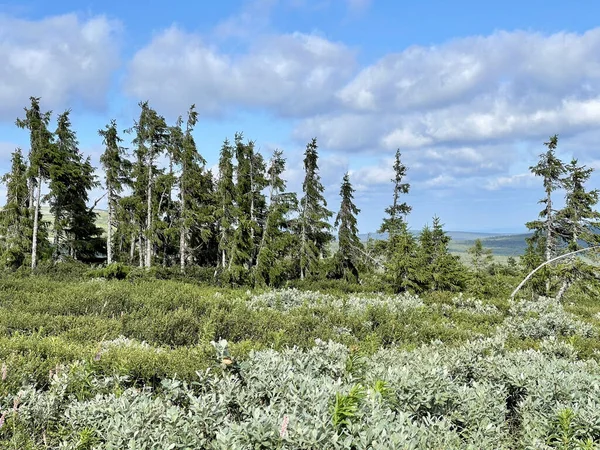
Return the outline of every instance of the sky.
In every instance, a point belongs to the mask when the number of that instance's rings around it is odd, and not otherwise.
[[[185,2],[0,0],[0,173],[8,172],[11,153],[17,146],[28,152],[28,133],[14,126],[32,96],[41,97],[42,109],[57,114],[69,109],[82,152],[90,155],[96,168],[103,149],[98,131],[115,118],[120,130],[128,129],[139,114],[138,102],[145,100],[172,124],[194,103],[200,115],[194,138],[209,167],[216,167],[221,142],[241,131],[268,158],[274,149],[282,149],[287,160],[286,176],[290,190],[300,191],[303,177],[302,160],[306,145],[314,136],[319,146],[319,165],[329,209],[336,212],[340,204],[339,189],[344,173],[348,172],[354,187],[360,233],[376,232],[392,199],[393,157],[399,148],[411,188],[404,200],[413,208],[407,222],[417,231],[438,215],[447,230],[512,233],[525,231],[525,222],[536,219],[543,194],[542,181],[530,173],[550,135],[559,134],[558,155],[567,162],[574,157],[587,167],[600,168],[600,4],[597,0],[554,1],[404,0],[229,0],[225,2]],[[600,177],[594,173],[589,188],[597,186]],[[102,195],[100,188],[91,193],[91,202]],[[5,186],[0,185],[0,205],[5,199]],[[125,146],[131,146],[131,136],[123,135]]]

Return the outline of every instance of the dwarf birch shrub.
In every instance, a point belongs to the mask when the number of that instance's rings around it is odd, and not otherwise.
[[[591,337],[596,335],[592,325],[577,319],[575,315],[565,311],[561,304],[550,298],[542,297],[535,301],[515,301],[510,305],[509,316],[505,321],[503,325],[507,331],[520,338],[530,338],[539,339],[554,336],[571,336],[576,335],[584,337]]]
[[[595,360],[582,360],[581,341],[587,345],[597,335],[593,326],[551,300],[511,302],[507,312],[499,299],[495,306],[478,299],[449,293],[425,297],[360,293],[328,294],[287,289],[257,294],[157,281],[130,282],[108,281],[66,285],[34,281],[31,285],[17,281],[0,286],[0,364],[7,370],[0,380],[0,448],[117,449],[201,448],[206,449],[406,449],[500,449],[591,448],[600,444],[600,367]]]
[[[54,448],[76,449],[83,434],[98,442],[89,448],[108,449],[132,448],[145,449],[186,448],[228,449],[285,448],[289,449],[402,448],[422,449],[533,448],[578,448],[579,443],[600,443],[600,368],[597,362],[565,359],[540,351],[512,351],[506,347],[506,336],[499,335],[452,348],[439,343],[423,346],[411,351],[388,349],[349,363],[356,356],[340,343],[317,341],[312,349],[287,348],[281,351],[269,350],[251,352],[235,371],[216,368],[198,373],[197,381],[187,384],[176,379],[164,380],[157,389],[130,387],[126,378],[88,377],[90,371],[81,365],[54,375],[46,391],[25,385],[18,394],[1,399],[1,411],[10,410],[16,395],[20,402],[15,419],[28,434],[52,436]],[[569,435],[571,447],[559,447],[557,437],[561,431]],[[568,408],[571,412],[567,429],[561,429],[560,415]],[[10,428],[0,428],[0,439],[10,436]],[[217,345],[222,355],[228,354],[223,341]]]
[[[363,312],[370,307],[383,307],[393,311],[405,311],[423,307],[425,303],[417,296],[406,293],[392,296],[379,293],[375,294],[354,294],[338,296],[311,291],[301,291],[295,288],[275,290],[250,297],[247,303],[251,309],[273,308],[282,311],[288,311],[302,307],[331,307],[356,312]]]

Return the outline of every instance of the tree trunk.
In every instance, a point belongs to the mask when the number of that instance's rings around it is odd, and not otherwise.
[[[147,196],[147,212],[146,235],[146,246],[145,265],[146,269],[151,267],[152,255],[152,241],[151,237],[152,223],[152,158],[150,155],[148,158],[148,173]]]
[[[566,291],[571,284],[572,283],[568,280],[564,280],[555,298],[556,302],[561,302],[562,298],[564,295]]]
[[[58,207],[54,215],[54,227],[53,247],[54,245],[53,252],[53,260],[56,261],[58,260],[59,252],[59,223],[58,225],[60,215],[59,214]]]
[[[109,195],[108,202],[108,215],[107,238],[107,265],[112,263],[112,253],[113,248],[112,237],[112,231],[113,211],[113,207],[112,196],[110,190],[110,186],[108,186],[108,191]]]
[[[307,196],[305,196],[305,200],[304,205],[302,212],[301,240],[300,255],[300,272],[301,280],[305,278],[304,268],[302,264],[302,259],[305,254],[306,250],[306,243],[307,239],[306,232],[306,215],[307,201]]]
[[[35,207],[34,199],[35,185],[35,178],[31,177],[30,177],[28,181],[29,205],[28,203],[28,206],[31,213],[32,214],[33,214]]]
[[[552,238],[553,240],[552,231],[552,205],[551,194],[549,191],[547,194],[546,219],[546,240],[545,257],[545,261],[549,261],[552,257]],[[546,296],[550,296],[550,281],[551,280],[547,279],[545,284]]]
[[[135,249],[136,243],[135,234],[133,231],[131,234],[130,254],[129,259],[129,263],[133,266]]]
[[[35,269],[37,265],[37,240],[39,224],[39,220],[38,219],[40,206],[41,194],[41,186],[42,182],[41,173],[41,167],[38,168],[37,188],[37,192],[35,200],[34,218],[33,225],[32,248],[31,258],[32,258],[31,264],[31,268]]]
[[[564,279],[560,288],[555,298],[557,302],[560,302],[566,291],[571,285],[572,281],[568,279]],[[573,241],[577,250],[577,246],[578,234],[576,228],[573,233]],[[571,254],[568,258],[569,263],[571,264],[575,261],[575,256]],[[574,227],[577,227],[578,219],[574,219]]]
[[[180,235],[180,269],[183,274],[185,271],[187,247],[187,232],[185,222],[185,201],[183,180],[181,178],[180,183],[180,218],[181,222]],[[181,176],[183,179],[183,172]]]
[[[140,268],[144,267],[144,252],[143,239],[141,235],[141,233],[138,237],[139,257],[139,266]]]

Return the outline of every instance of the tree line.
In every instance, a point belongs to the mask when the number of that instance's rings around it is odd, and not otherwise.
[[[34,269],[40,260],[58,261],[67,258],[87,262],[119,263],[149,268],[153,266],[178,267],[182,273],[196,266],[214,268],[214,277],[236,285],[278,286],[292,279],[335,278],[357,283],[364,274],[376,273],[397,291],[462,290],[468,284],[481,292],[485,273],[492,269],[488,251],[477,241],[471,250],[473,267],[469,270],[449,250],[450,239],[437,217],[417,235],[410,231],[406,219],[412,208],[403,200],[410,189],[399,149],[395,155],[392,200],[378,232],[387,234],[387,240],[360,242],[356,221],[360,210],[354,202],[354,190],[348,172],[341,180],[337,213],[328,208],[320,176],[317,138],[310,140],[304,152],[302,193],[289,191],[284,175],[286,162],[282,151],[277,149],[267,159],[256,150],[255,143],[237,132],[232,142],[225,138],[220,150],[217,173],[213,174],[199,152],[192,133],[199,119],[194,105],[171,125],[146,102],[139,103],[139,115],[131,127],[120,132],[114,119],[98,132],[105,150],[99,159],[105,176],[101,181],[90,161],[78,148],[78,141],[70,121],[70,109],[57,116],[55,131],[49,131],[52,112],[42,112],[39,97],[30,97],[31,103],[15,124],[29,132],[31,146],[26,157],[18,147],[12,154],[10,172],[4,175],[7,199],[0,216],[0,265],[11,270],[24,266]],[[592,171],[574,161],[565,165],[555,155],[557,136],[553,136],[533,173],[543,178],[546,195],[539,219],[526,224],[533,232],[521,264],[526,270],[564,250],[596,242],[598,190],[586,190],[585,185]],[[96,225],[95,204],[90,208],[90,190],[103,186],[109,215],[106,233]],[[594,272],[579,262],[563,273],[559,294],[584,272]],[[552,194],[557,188],[566,190],[566,206],[558,211],[553,207]],[[547,272],[537,290],[549,293],[558,282]],[[41,204],[49,204],[52,221],[43,220]],[[131,153],[123,146],[124,134],[131,136]],[[514,259],[504,271],[517,271]],[[46,185],[48,193],[42,195],[42,185]]]

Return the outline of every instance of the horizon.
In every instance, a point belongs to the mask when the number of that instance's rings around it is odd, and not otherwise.
[[[311,138],[318,138],[319,164],[329,209],[337,212],[341,177],[348,170],[354,188],[360,234],[375,233],[392,198],[392,159],[399,147],[412,190],[404,199],[413,209],[407,221],[416,232],[438,215],[446,230],[481,233],[525,234],[525,222],[537,219],[543,183],[529,172],[550,135],[559,134],[558,156],[565,160],[575,157],[590,167],[600,168],[600,155],[595,147],[600,138],[600,28],[593,22],[600,12],[599,3],[584,0],[576,6],[557,1],[507,2],[488,4],[465,0],[449,3],[438,0],[406,5],[364,0],[276,0],[232,1],[225,4],[170,4],[167,9],[138,2],[79,2],[64,0],[49,4],[38,1],[8,1],[0,4],[0,25],[5,40],[0,52],[7,64],[0,78],[6,88],[0,91],[0,174],[9,171],[11,153],[17,146],[28,152],[28,133],[14,126],[32,96],[40,96],[42,109],[59,113],[71,107],[71,117],[83,154],[90,155],[96,168],[103,149],[97,131],[114,118],[122,131],[138,116],[137,102],[145,100],[172,124],[194,102],[200,117],[194,136],[209,169],[216,166],[221,142],[240,130],[267,157],[275,147],[284,150],[289,190],[301,191],[303,149]],[[98,188],[90,194],[90,204],[102,194]],[[0,184],[0,205],[5,202],[5,187]],[[130,147],[130,136],[121,134],[125,147]],[[590,181],[591,187],[600,181],[596,172]],[[561,192],[556,193],[556,204],[561,205]]]

